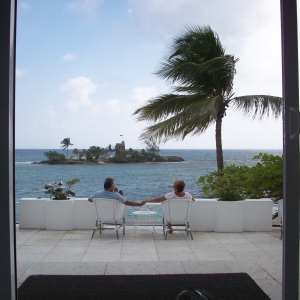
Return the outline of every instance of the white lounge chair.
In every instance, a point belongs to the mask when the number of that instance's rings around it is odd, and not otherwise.
[[[173,228],[173,231],[186,231],[188,235],[189,234],[191,235],[191,239],[193,239],[192,233],[190,228],[189,225],[189,214],[190,206],[191,206],[193,202],[192,200],[182,199],[170,199],[162,202],[161,207],[162,205],[163,215],[163,232],[165,236],[165,239],[167,239],[167,234],[168,234],[170,230],[168,227],[169,223],[173,226],[184,226],[184,228],[183,229]]]
[[[96,198],[92,200],[95,204],[96,212],[96,224],[91,238],[93,238],[95,232],[98,228],[100,231],[100,235],[102,230],[116,230],[117,238],[119,240],[118,230],[123,226],[123,236],[125,233],[125,226],[124,222],[125,218],[125,211],[126,205],[117,200],[100,198]],[[103,228],[102,225],[113,225],[113,228]]]

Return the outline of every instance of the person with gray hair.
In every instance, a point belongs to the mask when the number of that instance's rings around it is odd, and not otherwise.
[[[102,191],[98,191],[91,195],[88,199],[88,201],[93,202],[93,199],[98,198],[114,199],[119,201],[124,204],[128,206],[142,206],[143,204],[128,200],[123,196],[120,193],[116,192],[115,191],[116,186],[113,178],[106,178],[104,184],[104,190]]]
[[[175,180],[173,185],[174,191],[170,192],[163,196],[151,199],[146,199],[142,201],[142,205],[146,204],[147,203],[157,203],[162,202],[169,199],[189,199],[193,201],[195,201],[195,200],[191,194],[187,192],[184,192],[185,184],[185,182],[181,179],[177,180]],[[173,231],[171,224],[169,222],[168,227],[170,230],[169,229],[169,233],[172,233]]]

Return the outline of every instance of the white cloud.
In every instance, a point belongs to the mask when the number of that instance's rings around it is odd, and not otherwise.
[[[69,80],[65,83],[60,86],[60,90],[65,92],[69,92],[70,94],[70,98],[66,103],[67,108],[72,112],[76,112],[80,106],[88,106],[92,105],[92,102],[89,97],[95,92],[97,88],[97,84],[91,81],[89,78],[85,77],[77,77]]]
[[[99,8],[103,1],[101,0],[73,0],[65,4],[65,10],[68,12],[76,14],[85,16],[87,22],[92,22],[96,19],[97,9]]]
[[[26,2],[21,2],[19,5],[20,8],[24,10],[29,10],[30,9],[30,5]]]
[[[108,113],[116,114],[120,114],[122,110],[121,107],[121,103],[119,99],[111,99],[113,100],[109,100],[105,102],[105,111]]]
[[[146,101],[153,97],[157,96],[158,94],[157,89],[156,91],[155,87],[137,87],[133,89],[132,99],[136,102],[136,104],[140,106],[145,105]]]
[[[21,70],[17,68],[16,69],[16,73],[15,74],[17,78],[23,77],[24,75],[28,73],[28,70],[25,69]]]
[[[63,61],[65,61],[76,60],[77,58],[77,56],[73,54],[69,53],[65,54],[63,57]]]

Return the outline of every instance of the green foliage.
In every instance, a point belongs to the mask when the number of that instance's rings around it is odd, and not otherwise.
[[[249,196],[249,198],[273,198],[274,200],[278,200],[283,198],[283,160],[281,156],[275,156],[271,154],[261,153],[253,157],[253,160],[259,160],[256,165],[251,168],[251,176],[247,179],[248,183],[246,192]]]
[[[63,150],[67,149],[67,158],[68,156],[68,147],[72,145],[74,145],[70,142],[70,138],[64,138],[63,141],[60,142],[61,146],[61,147]]]
[[[264,153],[260,153],[252,158],[255,160],[259,160],[253,167],[245,166],[230,165],[221,170],[215,171],[200,177],[196,183],[197,184],[202,185],[202,191],[204,195],[210,198],[219,198],[220,200],[229,201],[242,200],[246,198],[256,199],[265,198],[271,198],[275,200],[282,199],[283,195],[283,162],[282,157]]]
[[[72,152],[75,156],[76,154],[78,159],[79,159],[79,155],[80,151],[76,148],[75,149],[74,148]]]
[[[108,152],[108,150],[97,146],[91,146],[86,152],[86,158],[89,159],[94,159],[92,158],[99,159],[100,157],[104,157]]]
[[[77,178],[75,178],[65,183],[66,187],[65,188],[59,187],[61,186],[54,187],[45,191],[45,194],[49,194],[50,195],[50,199],[59,200],[67,200],[69,196],[75,196],[75,193],[70,190],[70,187],[79,182],[81,180]]]
[[[149,156],[154,157],[158,156],[158,154],[160,150],[158,145],[154,139],[150,138],[150,139],[144,141],[144,142],[147,146],[146,151],[146,155]]]
[[[61,154],[57,152],[55,150],[53,151],[44,152],[44,155],[50,160],[57,161],[66,160],[66,156],[63,154]]]

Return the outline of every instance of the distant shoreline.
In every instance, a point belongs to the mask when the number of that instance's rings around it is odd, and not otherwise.
[[[175,156],[161,156],[161,157],[151,160],[153,161],[146,159],[139,159],[125,158],[121,160],[116,160],[112,161],[112,160],[107,159],[80,160],[75,159],[57,160],[47,160],[36,162],[32,162],[32,164],[44,164],[55,165],[53,164],[60,165],[74,165],[72,164],[81,165],[85,165],[106,164],[111,164],[142,163],[147,163],[168,162],[181,162],[185,160],[181,157]]]

